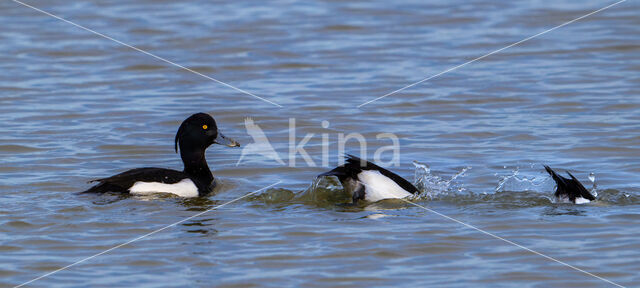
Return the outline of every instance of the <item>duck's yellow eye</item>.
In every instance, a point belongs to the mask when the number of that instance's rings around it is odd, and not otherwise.
[[[208,129],[208,126],[207,125],[203,125],[202,127],[204,130]]]

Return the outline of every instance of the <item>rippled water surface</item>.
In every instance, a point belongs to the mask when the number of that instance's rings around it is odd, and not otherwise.
[[[440,213],[514,242],[626,287],[640,286],[640,17],[640,3],[631,0],[360,108],[360,104],[613,3],[608,1],[387,1],[221,2],[199,1],[71,1],[46,0],[27,3],[283,106],[276,106],[174,66],[9,0],[0,4],[0,287],[14,286],[279,181],[270,188],[29,284],[36,287],[189,286],[281,286],[606,287],[613,285],[477,231],[433,212]],[[173,149],[173,136],[183,118],[200,111],[213,114],[224,133],[244,144],[253,142],[244,125],[247,116],[260,126],[287,165],[293,161],[288,152],[291,118],[295,119],[296,144],[313,132],[305,147],[316,167],[296,156],[296,167],[287,167],[259,155],[248,155],[238,164],[242,149],[211,147],[206,157],[220,184],[213,195],[196,199],[73,194],[89,187],[88,180],[143,166],[183,169]],[[400,165],[389,169],[417,183],[424,192],[415,202],[430,211],[396,200],[355,207],[341,204],[338,184],[330,179],[314,183],[315,175],[328,169],[322,166],[324,138],[329,144],[329,166],[336,166],[339,155],[338,134],[354,132],[366,136],[369,158],[379,148],[392,144],[388,138],[375,139],[379,133],[394,133],[400,140]],[[570,171],[598,194],[599,201],[588,205],[557,204],[550,200],[554,186],[541,164]],[[352,140],[345,150],[362,155]]]

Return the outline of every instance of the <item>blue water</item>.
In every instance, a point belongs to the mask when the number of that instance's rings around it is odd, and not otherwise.
[[[76,3],[46,0],[26,3],[283,106],[281,108],[96,35],[12,1],[0,1],[0,231],[0,286],[12,287],[281,180],[275,187],[197,217],[29,284],[36,287],[189,286],[284,286],[601,287],[614,285],[512,245],[424,209],[403,202],[387,201],[362,207],[344,207],[334,195],[340,192],[336,182],[313,183],[316,175],[338,165],[340,133],[360,133],[367,141],[366,153],[349,141],[344,151],[372,158],[376,150],[392,143],[376,135],[390,132],[399,138],[399,163],[389,168],[423,188],[424,192],[416,203],[629,288],[640,285],[639,185],[640,163],[640,4],[628,1],[359,108],[361,104],[613,3],[604,1],[457,1],[442,3],[431,1],[310,1],[243,2],[95,1]],[[73,194],[88,188],[87,181],[136,167],[151,166],[182,169],[180,160],[173,150],[173,136],[183,118],[200,111],[212,114],[225,134],[246,145],[253,142],[244,125],[247,116],[260,126],[278,154],[289,167],[259,155],[249,155],[236,166],[243,149],[212,147],[206,156],[220,184],[213,195],[199,199]],[[596,203],[578,206],[553,203],[553,185],[541,165],[570,171],[599,196]],[[296,143],[313,132],[305,148],[315,165],[289,155],[291,118],[295,119]],[[323,167],[323,135],[327,136],[329,164]]]

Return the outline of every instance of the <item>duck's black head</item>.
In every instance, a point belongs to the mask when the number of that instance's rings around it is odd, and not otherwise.
[[[219,144],[231,147],[238,147],[241,145],[234,140],[223,135],[218,129],[215,121],[212,116],[205,113],[196,113],[183,121],[176,134],[175,139],[175,151],[178,152],[178,147],[180,150],[182,155],[189,152],[202,151],[202,152],[212,144]]]
[[[184,166],[184,172],[192,177],[197,183],[199,189],[208,190],[214,184],[213,177],[205,159],[205,151],[210,145],[215,143],[232,147],[238,147],[241,145],[233,139],[225,137],[218,129],[215,121],[213,117],[205,113],[195,113],[182,122],[176,134],[175,141],[175,149],[177,153],[180,149],[180,153]]]

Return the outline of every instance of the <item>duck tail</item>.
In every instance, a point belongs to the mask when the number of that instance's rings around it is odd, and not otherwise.
[[[340,178],[341,177],[346,176],[346,169],[344,166],[340,166],[328,171],[320,174],[316,177],[321,177],[336,176]]]
[[[110,192],[115,192],[122,191],[122,188],[107,181],[104,181],[107,179],[95,179],[87,182],[90,183],[98,182],[99,183],[95,185],[84,191],[78,192],[76,193],[79,194],[92,193],[96,193],[100,194]]]
[[[548,166],[544,165],[545,169],[549,174],[552,178],[556,184],[556,187],[555,196],[558,197],[564,196],[567,197],[571,194],[570,191],[567,191],[567,184],[565,180],[569,180],[559,175],[552,169]]]
[[[544,165],[545,169],[551,176],[556,183],[555,197],[567,197],[570,201],[575,203],[575,199],[581,197],[591,201],[591,200],[595,200],[595,197],[583,186],[581,182],[570,173],[568,171],[567,174],[572,178],[566,178],[557,174],[557,173],[548,166]]]
[[[595,197],[584,187],[580,181],[569,172],[567,170],[567,174],[571,177],[570,185],[575,188],[571,189],[577,192],[575,196],[576,197],[581,197],[591,201],[595,200]]]
[[[346,161],[344,164],[337,167],[331,170],[318,175],[317,177],[334,176],[338,177],[340,181],[342,181],[349,177],[355,179],[357,174],[361,172],[363,167],[366,167],[372,165],[371,163],[363,160],[357,157],[352,155],[347,154],[345,155]]]
[[[560,181],[561,181],[561,177],[552,169],[548,166],[547,165],[543,165],[545,169],[550,175],[556,183]]]

